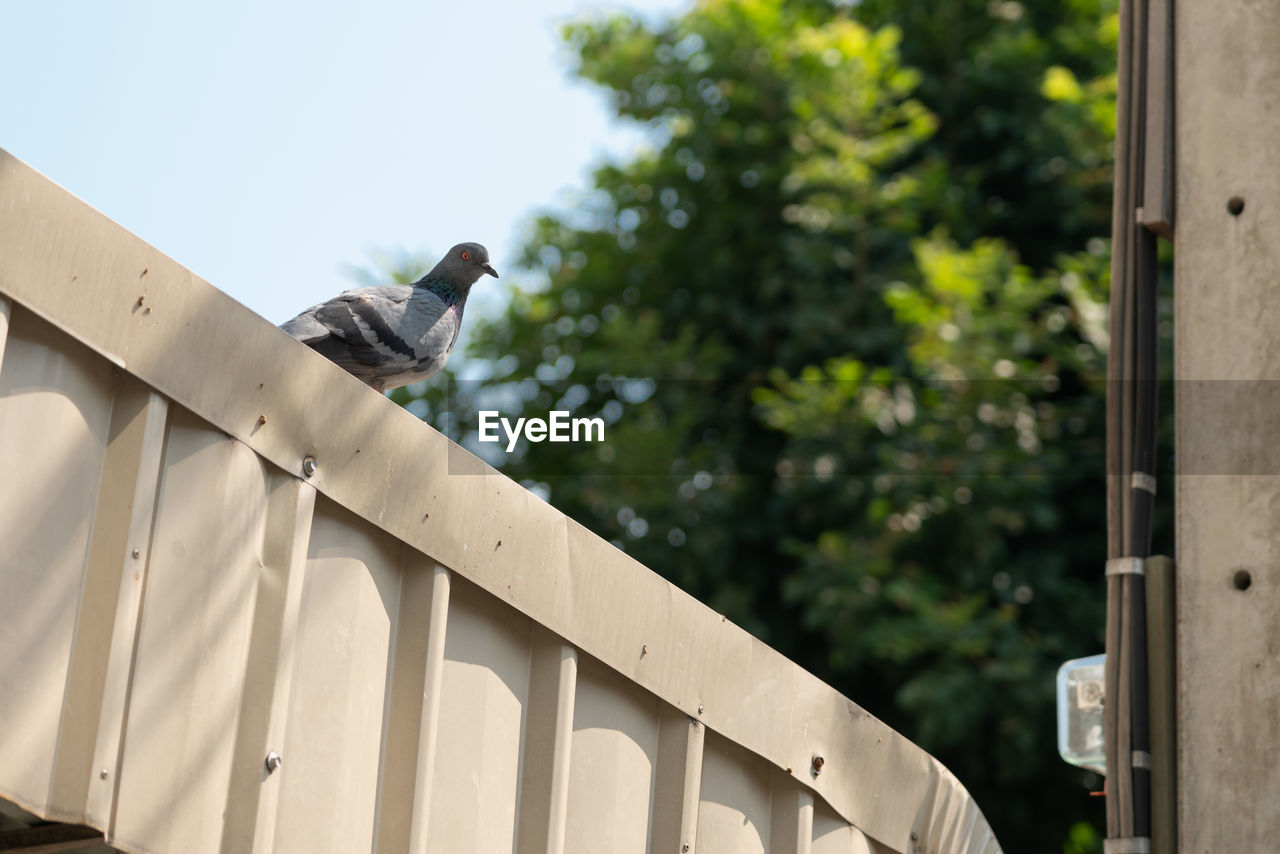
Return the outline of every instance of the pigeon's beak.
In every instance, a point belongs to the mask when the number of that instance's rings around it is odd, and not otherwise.
[[[480,265],[483,270],[487,273],[495,278],[499,278],[499,275],[494,267],[490,263],[486,262]]]

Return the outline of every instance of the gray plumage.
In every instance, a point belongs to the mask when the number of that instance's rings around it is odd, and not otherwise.
[[[454,246],[431,271],[414,284],[367,287],[348,291],[328,301],[308,309],[279,327],[380,392],[434,376],[445,364],[460,330],[466,299],[473,284],[485,273],[498,278],[484,246],[476,243],[462,243]]]

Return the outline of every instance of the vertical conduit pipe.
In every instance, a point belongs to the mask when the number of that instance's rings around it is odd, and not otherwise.
[[[1108,525],[1106,710],[1107,814],[1107,850],[1116,854],[1150,850],[1150,739],[1147,679],[1145,559],[1150,556],[1155,487],[1155,455],[1158,364],[1157,235],[1140,224],[1145,188],[1147,134],[1148,0],[1121,0],[1112,240],[1111,335],[1107,375],[1107,467]],[[1161,129],[1156,129],[1153,144],[1165,145]],[[1162,26],[1159,38],[1169,37]],[[1170,227],[1161,216],[1158,225]]]

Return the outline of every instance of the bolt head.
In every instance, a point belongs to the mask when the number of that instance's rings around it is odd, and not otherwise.
[[[140,558],[140,549],[134,548],[132,551],[132,558],[136,559]]]
[[[100,771],[100,779],[106,780],[109,776],[109,770],[105,768]]]
[[[276,751],[270,751],[266,758],[265,763],[268,774],[272,774],[281,767],[283,761],[281,756]]]
[[[305,476],[310,477],[314,475],[318,469],[318,462],[313,456],[307,455],[302,462],[302,469]]]

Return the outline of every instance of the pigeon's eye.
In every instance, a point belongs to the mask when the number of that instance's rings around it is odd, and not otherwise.
[[[470,252],[464,250],[461,254],[461,259],[468,262],[471,258]]]

